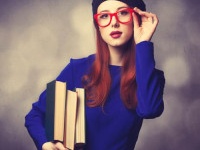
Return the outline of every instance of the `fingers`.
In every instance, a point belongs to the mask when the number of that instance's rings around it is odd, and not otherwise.
[[[57,150],[57,149],[54,144],[53,142],[47,142],[42,145],[42,150]]]
[[[151,13],[144,11],[140,10],[140,9],[136,7],[133,9],[134,11],[135,12],[142,16],[151,16]]]
[[[153,24],[157,24],[159,21],[156,15],[157,14],[154,14],[150,12],[143,11],[136,7],[132,10],[134,10],[134,12],[140,15],[142,19],[142,21],[148,21],[152,23]]]
[[[56,141],[55,146],[57,149],[58,150],[67,150],[67,148],[65,148],[63,144],[61,142],[57,142]]]
[[[138,28],[140,25],[139,20],[135,12],[133,12],[133,16],[134,28]]]
[[[67,148],[65,148],[63,144],[60,142],[47,142],[42,145],[42,150],[67,150]]]
[[[147,19],[149,20],[153,23],[151,24],[158,24],[159,21],[156,15],[157,14],[154,14],[150,12],[149,13],[150,17]]]

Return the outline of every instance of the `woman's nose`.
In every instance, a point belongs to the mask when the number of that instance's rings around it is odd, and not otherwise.
[[[117,16],[112,16],[111,21],[111,26],[117,28],[115,27],[119,27],[119,23],[116,17]]]

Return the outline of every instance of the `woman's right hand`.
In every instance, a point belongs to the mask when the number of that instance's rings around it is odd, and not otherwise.
[[[159,21],[157,16],[154,14],[149,12],[143,11],[136,7],[134,9],[133,16],[134,32],[134,39],[136,44],[137,44],[143,41],[150,41],[155,31]],[[141,18],[141,22],[140,24],[139,19],[137,15],[137,13]]]
[[[65,148],[63,144],[60,142],[55,142],[57,143],[51,142],[47,142],[42,145],[42,150],[67,150],[67,148]]]

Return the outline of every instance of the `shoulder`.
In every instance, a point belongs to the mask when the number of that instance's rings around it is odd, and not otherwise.
[[[95,55],[93,54],[91,55],[90,55],[87,57],[75,59],[76,58],[71,58],[70,61],[70,65],[74,66],[72,67],[86,66],[90,66],[93,62],[95,58]]]
[[[86,57],[82,58],[71,58],[70,61],[65,67],[60,74],[57,79],[60,80],[64,79],[71,74],[75,73],[73,72],[79,73],[88,71],[88,70],[91,66],[95,58],[95,55],[93,54]]]
[[[87,56],[89,57],[79,58],[77,59],[71,58],[69,63],[66,66],[61,72],[57,78],[57,80],[63,81],[72,80],[73,77],[76,76],[80,76],[87,73],[91,67],[92,64],[95,58],[95,55],[93,54],[91,55]]]

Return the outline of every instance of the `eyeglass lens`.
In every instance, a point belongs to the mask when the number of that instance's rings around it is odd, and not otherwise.
[[[118,22],[119,21],[121,23],[126,23],[130,21],[131,19],[131,15],[132,17],[130,9],[124,9],[119,11],[118,11],[115,13],[102,13],[97,16],[97,21],[100,26],[105,26],[109,25],[111,21],[113,16],[115,16]]]

